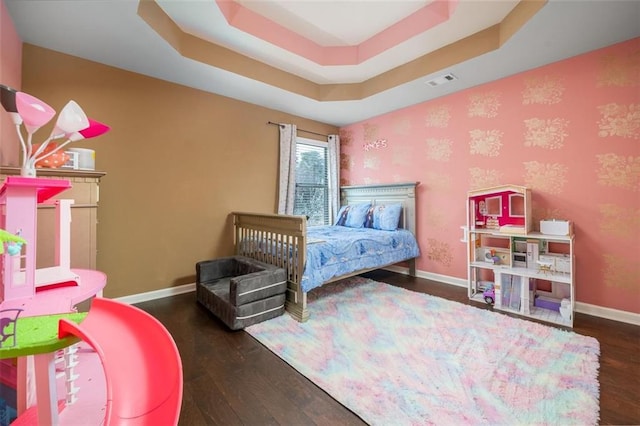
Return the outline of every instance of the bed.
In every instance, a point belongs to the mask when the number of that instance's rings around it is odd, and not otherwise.
[[[298,321],[306,321],[309,316],[307,306],[307,293],[320,285],[402,262],[408,262],[410,276],[415,276],[415,259],[420,255],[416,239],[416,190],[418,182],[378,185],[341,186],[341,212],[355,206],[371,205],[374,209],[368,211],[367,220],[371,220],[372,211],[389,206],[401,206],[397,231],[347,226],[329,226],[307,227],[306,216],[233,212],[235,255],[245,256],[286,269],[288,284],[287,288],[286,311]]]

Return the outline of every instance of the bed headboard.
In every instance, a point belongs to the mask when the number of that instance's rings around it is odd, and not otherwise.
[[[416,231],[416,188],[419,184],[419,182],[401,183],[348,186],[341,187],[341,205],[353,204],[365,202],[370,202],[373,204],[382,204],[399,203],[403,205],[403,209],[400,221],[400,227],[409,230],[415,235]]]

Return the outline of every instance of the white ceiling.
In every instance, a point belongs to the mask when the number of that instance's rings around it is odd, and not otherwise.
[[[464,0],[456,5],[455,12],[449,20],[357,65],[323,66],[262,39],[229,25],[214,0],[193,1],[159,0],[160,6],[184,31],[320,84],[361,82],[498,23],[517,5],[518,0]],[[280,0],[276,1],[234,0],[238,3],[321,46],[346,46],[359,44],[432,2],[423,0],[341,0]]]
[[[640,0],[551,0],[499,49],[360,100],[342,101],[318,101],[182,56],[137,14],[138,0],[4,0],[20,36],[24,42],[127,70],[338,126],[346,125],[606,46],[640,36]],[[517,0],[458,0],[450,19],[359,64],[323,66],[230,25],[214,0],[158,0],[161,9],[184,31],[318,84],[338,84],[364,81],[501,21],[517,5]],[[235,0],[240,5],[321,46],[346,46],[359,44],[393,24],[429,5],[430,1],[382,0]],[[424,82],[445,73],[453,73],[458,79],[442,86],[430,87]]]

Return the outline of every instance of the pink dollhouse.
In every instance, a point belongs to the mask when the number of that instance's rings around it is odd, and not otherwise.
[[[52,197],[71,187],[68,180],[27,178],[23,177],[8,177],[0,190],[0,207],[2,211],[0,218],[0,227],[20,236],[28,241],[16,255],[4,253],[0,270],[0,302],[8,301],[35,296],[36,290],[41,287],[65,284],[77,285],[81,282],[79,275],[71,271],[70,262],[70,230],[71,214],[70,207],[74,200],[54,200],[57,222],[55,266],[36,270],[37,204],[51,202]]]
[[[179,353],[171,335],[158,320],[141,310],[122,303],[99,297],[92,301],[91,308],[80,324],[62,318],[56,328],[58,336],[27,347],[18,357],[16,388],[18,417],[12,425],[106,424],[110,425],[134,422],[138,424],[177,424],[182,400],[182,367]],[[57,321],[53,314],[63,314],[75,311],[75,304],[100,294],[106,283],[106,275],[96,270],[70,269],[70,246],[71,200],[52,198],[72,186],[67,180],[9,176],[0,188],[0,227],[24,240],[26,244],[3,251],[0,272],[0,310],[20,310],[24,317],[43,315]],[[43,203],[53,203],[56,209],[55,260],[52,267],[36,269],[37,207]],[[62,412],[57,388],[55,351],[64,347],[65,398]],[[63,340],[72,335],[88,344],[95,352],[84,351],[81,363],[74,347],[65,347],[72,343]],[[76,394],[82,388],[86,388],[82,404],[76,404]],[[74,383],[80,376],[89,378],[78,388]],[[30,374],[27,362],[28,356],[33,356],[33,368]],[[18,338],[14,334],[14,346]],[[28,379],[32,373],[35,380]]]
[[[468,195],[468,204],[469,224],[472,229],[487,229],[514,234],[526,234],[532,230],[531,215],[531,190],[526,187],[515,185],[504,185],[470,191]]]
[[[73,312],[77,304],[101,293],[106,284],[106,274],[93,270],[71,269],[70,248],[71,207],[73,200],[67,199],[53,200],[55,196],[70,188],[70,181],[62,179],[46,179],[8,176],[0,188],[0,228],[20,237],[26,242],[17,250],[5,249],[0,257],[0,311],[19,310],[22,317],[59,314]],[[56,213],[55,254],[53,266],[36,269],[37,235],[37,220],[38,204],[54,204]],[[57,424],[57,403],[49,399],[49,394],[39,394],[54,388],[55,378],[51,377],[55,362],[54,353],[35,354],[35,371],[39,403],[40,415],[44,423]],[[18,357],[17,378],[5,362],[0,372],[0,379],[5,383],[15,383],[17,390],[17,411],[22,414],[30,405],[29,394],[34,392],[26,382],[27,372],[26,357]]]

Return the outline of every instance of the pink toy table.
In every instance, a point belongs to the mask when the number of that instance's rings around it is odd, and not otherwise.
[[[0,187],[0,197],[6,191],[8,187],[29,188],[38,187],[37,192],[37,197],[36,202],[41,203],[62,192],[67,189],[72,188],[68,180],[60,179],[53,179],[41,180],[31,177],[22,177],[10,176],[5,179],[5,183],[1,189]],[[45,183],[41,185],[37,185],[41,182]]]

